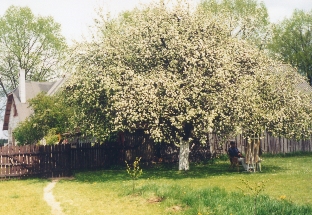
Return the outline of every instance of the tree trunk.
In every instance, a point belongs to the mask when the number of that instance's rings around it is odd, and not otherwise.
[[[189,144],[189,140],[183,140],[183,138],[182,137],[180,141],[180,145],[179,162],[179,170],[189,170],[189,151],[190,153]]]
[[[245,150],[245,161],[248,166],[248,167],[252,167],[254,172],[256,170],[256,166],[260,161],[259,153],[260,147],[260,139],[258,138],[252,138],[250,142],[248,140],[247,144],[247,148]]]

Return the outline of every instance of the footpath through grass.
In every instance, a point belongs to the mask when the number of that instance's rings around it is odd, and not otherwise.
[[[143,175],[135,183],[135,191],[132,190],[132,183],[125,169],[113,170],[106,170],[91,172],[79,172],[75,174],[75,180],[70,181],[62,180],[55,186],[54,193],[57,201],[61,202],[61,206],[66,214],[175,214],[247,214],[286,214],[312,214],[312,197],[311,193],[312,187],[312,154],[304,154],[306,155],[265,157],[262,166],[262,172],[252,173],[237,172],[229,168],[229,161],[220,159],[213,164],[191,164],[191,171],[185,172],[177,171],[177,165],[157,165],[152,168],[143,168]],[[256,198],[257,191],[263,184],[264,188]],[[249,189],[246,184],[250,185]]]

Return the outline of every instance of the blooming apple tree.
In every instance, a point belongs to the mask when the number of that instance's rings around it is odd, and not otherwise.
[[[247,136],[266,130],[279,134],[292,134],[309,130],[308,121],[311,117],[311,94],[297,89],[298,85],[305,81],[291,69],[271,60],[263,53],[243,40],[231,37],[226,27],[221,24],[220,17],[210,16],[200,11],[193,12],[183,1],[171,7],[167,7],[163,4],[155,4],[142,9],[124,13],[115,19],[103,19],[100,23],[98,37],[91,43],[86,43],[79,47],[79,53],[75,55],[76,73],[67,87],[71,92],[68,100],[79,107],[76,114],[80,124],[84,124],[84,131],[94,135],[109,136],[108,124],[113,131],[124,130],[132,131],[143,126],[155,141],[173,142],[181,146],[179,170],[188,170],[189,139],[193,137],[204,143],[207,132],[214,132],[223,136],[234,135],[240,132],[245,132]],[[303,128],[300,132],[294,128]],[[293,121],[297,125],[290,125]]]

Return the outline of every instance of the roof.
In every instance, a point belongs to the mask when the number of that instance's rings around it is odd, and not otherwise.
[[[14,101],[17,113],[18,113],[19,121],[24,121],[27,117],[31,115],[33,111],[29,108],[29,104],[27,102],[25,103],[21,103],[19,92],[19,87],[18,87],[10,93],[7,97],[7,101],[4,118],[3,129],[4,130],[8,130],[9,120],[12,105],[13,101]],[[41,92],[45,92],[49,95],[53,95],[61,86],[65,81],[65,77],[61,79],[53,82],[38,82],[26,81],[25,85],[26,95],[26,101],[33,98],[39,94]]]
[[[274,72],[277,73],[283,73],[285,71],[291,71],[297,73],[299,72],[295,69],[295,68],[288,64],[279,64],[276,66],[280,69],[276,69],[276,67],[271,66],[268,67],[269,70]],[[295,87],[297,89],[303,92],[308,93],[312,93],[312,86],[305,80],[304,76],[302,76],[302,80],[297,83]]]
[[[60,79],[55,82],[54,83],[52,87],[51,87],[47,93],[47,95],[52,95],[56,93],[61,87],[67,79],[67,77],[66,79],[64,75],[64,78]]]
[[[296,87],[304,92],[308,93],[312,93],[312,87],[308,82],[304,81],[300,83],[298,83]]]
[[[4,130],[8,130],[8,126],[10,114],[11,109],[13,100],[13,94],[11,93],[7,96],[7,100],[6,107],[4,116],[3,129]]]

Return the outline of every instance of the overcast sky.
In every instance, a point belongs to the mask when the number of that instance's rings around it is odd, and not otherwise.
[[[109,11],[113,14],[116,14],[122,11],[131,9],[135,7],[152,1],[153,0],[0,0],[0,16],[3,16],[5,12],[11,5],[20,6],[28,6],[35,15],[48,16],[52,16],[56,22],[60,23],[62,27],[62,33],[70,44],[72,40],[81,40],[83,35],[87,36],[89,32],[89,26],[93,26],[93,19],[96,18],[96,9],[102,7],[105,11]],[[275,22],[280,21],[286,17],[290,17],[294,9],[301,9],[307,11],[312,11],[312,0],[263,0],[268,10],[271,22]],[[0,125],[0,138],[3,138],[2,127],[2,122]],[[199,0],[193,0],[193,2],[198,3],[201,1]]]
[[[93,25],[93,20],[96,16],[95,9],[102,7],[105,11],[110,11],[114,14],[118,13],[121,11],[131,9],[139,4],[151,2],[153,0],[0,0],[0,16],[2,16],[9,6],[13,5],[22,6],[28,6],[35,15],[48,16],[52,16],[56,22],[60,23],[62,27],[62,32],[69,42],[73,39],[80,41],[83,35],[88,35],[89,30],[89,26]],[[271,21],[276,22],[286,17],[290,17],[295,8],[308,11],[312,10],[312,0],[264,0],[264,2],[267,7]],[[201,0],[192,0],[192,2],[198,3]]]

